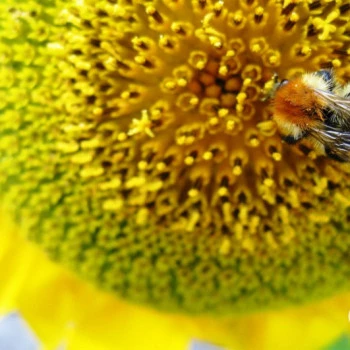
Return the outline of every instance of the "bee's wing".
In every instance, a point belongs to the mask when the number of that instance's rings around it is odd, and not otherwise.
[[[310,131],[310,135],[322,144],[324,145],[326,154],[331,158],[339,161],[346,162],[350,162],[350,131],[343,131],[342,129],[336,128],[329,126],[325,126],[321,129],[316,128]]]
[[[334,94],[328,91],[320,90],[316,89],[318,94],[325,102],[327,106],[332,112],[332,117],[334,122],[348,131],[350,131],[350,98]]]

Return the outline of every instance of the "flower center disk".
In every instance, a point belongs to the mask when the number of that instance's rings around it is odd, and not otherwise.
[[[212,2],[204,0],[183,1],[80,1],[42,5],[34,1],[2,4],[0,9],[6,25],[0,29],[4,42],[0,47],[1,67],[1,126],[0,157],[1,183],[8,206],[21,221],[29,237],[39,243],[52,258],[62,262],[103,287],[132,300],[145,302],[170,310],[233,312],[286,304],[328,295],[349,288],[349,263],[346,257],[349,247],[349,166],[316,155],[305,145],[292,147],[282,143],[271,117],[272,107],[262,100],[265,86],[276,72],[283,78],[322,68],[334,67],[345,81],[349,78],[349,5],[345,2],[254,1]]]

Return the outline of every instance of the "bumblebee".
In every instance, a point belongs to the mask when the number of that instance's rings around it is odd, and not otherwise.
[[[283,80],[275,85],[273,94],[274,116],[273,116],[283,140],[290,144],[295,144],[304,139],[311,140],[317,150],[335,160],[343,162],[350,162],[350,83],[342,86],[337,82],[334,72],[331,70],[320,70],[316,72],[304,74],[292,80]]]

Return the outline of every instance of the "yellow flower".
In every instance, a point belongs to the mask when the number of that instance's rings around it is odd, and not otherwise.
[[[254,1],[212,2],[204,0],[122,1],[22,1],[8,0],[0,3],[0,187],[4,206],[21,225],[21,231],[40,246],[51,258],[72,269],[101,288],[127,299],[170,311],[215,314],[244,313],[290,305],[326,297],[349,290],[349,208],[349,165],[318,157],[311,149],[291,147],[282,143],[271,119],[271,106],[261,100],[274,72],[284,78],[326,67],[333,67],[342,81],[350,80],[349,4],[344,1]]]

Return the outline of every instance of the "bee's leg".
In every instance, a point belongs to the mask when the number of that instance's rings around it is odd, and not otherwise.
[[[290,135],[281,135],[282,140],[291,145],[296,144],[299,140],[300,139],[296,139],[294,136]]]
[[[282,140],[291,145],[295,144],[300,140],[307,136],[308,134],[308,132],[306,131],[302,131],[298,136],[290,135],[281,135]]]
[[[325,148],[325,152],[329,158],[330,158],[339,162],[344,162],[349,161],[341,155],[336,153],[333,149],[327,146]]]

